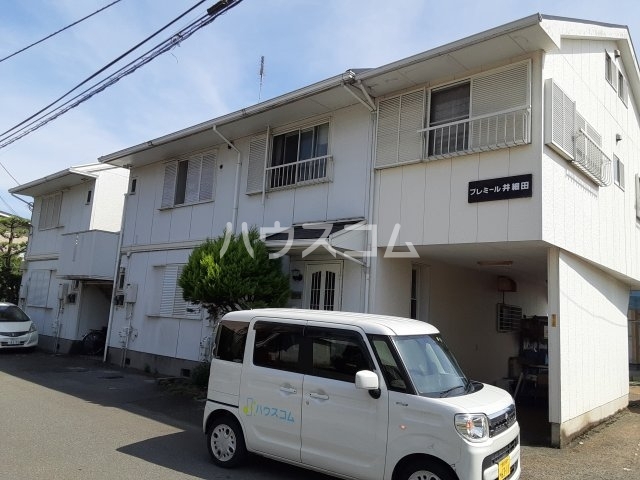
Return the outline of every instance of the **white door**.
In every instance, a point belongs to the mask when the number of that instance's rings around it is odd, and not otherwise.
[[[374,363],[364,340],[358,331],[328,328],[309,322],[305,332],[305,341],[312,359],[310,373],[305,375],[303,390],[301,444],[301,459],[303,463],[328,471],[362,479],[382,479],[384,474],[387,437],[388,411],[388,393],[383,385],[380,398],[373,398],[368,391],[355,388],[355,371],[375,369]]]
[[[305,322],[290,320],[284,323],[259,320],[254,323],[247,340],[247,346],[252,346],[252,357],[244,366],[240,395],[240,411],[245,428],[247,445],[253,450],[293,461],[300,462],[301,407],[303,382],[302,365],[299,356]]]
[[[319,264],[313,263],[307,263],[305,270],[305,283],[304,308],[316,310],[339,310],[341,305],[342,262],[332,262]]]

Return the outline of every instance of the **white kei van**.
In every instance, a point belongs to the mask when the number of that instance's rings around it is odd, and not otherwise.
[[[467,379],[434,326],[420,321],[394,317],[343,312],[283,309],[261,309],[228,313],[217,325],[203,425],[213,463],[223,467],[232,467],[241,463],[250,452],[343,478],[387,480],[493,480],[518,479],[521,473],[519,431],[513,399],[506,391]]]

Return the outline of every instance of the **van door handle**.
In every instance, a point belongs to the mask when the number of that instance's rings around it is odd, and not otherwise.
[[[328,400],[329,398],[329,396],[325,394],[322,394],[313,392],[308,395],[312,398],[320,400]]]
[[[296,394],[297,392],[297,390],[295,388],[291,387],[287,387],[281,386],[280,389],[280,391],[291,394]]]

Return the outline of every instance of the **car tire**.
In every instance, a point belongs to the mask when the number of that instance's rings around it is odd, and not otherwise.
[[[225,468],[232,468],[241,464],[247,456],[247,452],[242,430],[236,419],[229,415],[224,415],[213,420],[207,431],[208,449],[214,463],[219,466]]]
[[[401,480],[457,480],[446,467],[435,462],[420,459],[420,460],[412,461],[403,467],[398,478]]]

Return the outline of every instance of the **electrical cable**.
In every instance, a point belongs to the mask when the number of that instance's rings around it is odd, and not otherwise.
[[[186,15],[206,1],[207,0],[201,0],[193,6],[170,22],[140,42],[87,78],[60,97],[48,105],[21,122],[8,130],[0,134],[0,138],[12,132],[18,128],[49,109],[76,90],[100,74],[131,53],[178,21]]]
[[[243,0],[221,0],[207,10],[207,14],[201,17],[166,40],[157,45],[138,58],[108,77],[89,88],[48,114],[35,120],[17,132],[0,139],[0,149],[12,143],[38,129],[107,88],[157,57],[170,50],[197,31],[212,22],[218,17],[239,4]],[[33,128],[27,128],[33,124]],[[29,119],[20,124],[26,123]]]
[[[0,59],[0,63],[11,58],[12,57],[27,50],[32,47],[37,45],[70,28],[95,15],[108,8],[121,1],[122,0],[116,0],[111,3],[90,14],[63,28],[15,52],[5,57]]]

